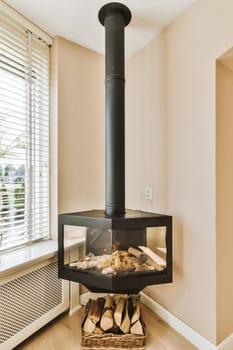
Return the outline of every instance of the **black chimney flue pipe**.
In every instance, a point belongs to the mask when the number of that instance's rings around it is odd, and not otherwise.
[[[109,217],[122,216],[125,214],[125,83],[124,60],[124,27],[131,21],[131,12],[126,6],[120,3],[113,2],[105,5],[99,10],[99,19],[101,23],[105,28],[105,70],[106,74],[105,81],[105,163],[105,215]]]

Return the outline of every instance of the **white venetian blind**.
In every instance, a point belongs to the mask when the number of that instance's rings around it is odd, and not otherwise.
[[[48,45],[22,26],[0,11],[0,251],[47,237],[49,233],[49,49]]]

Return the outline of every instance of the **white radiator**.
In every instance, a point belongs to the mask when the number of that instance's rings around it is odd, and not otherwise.
[[[57,261],[50,260],[45,263],[33,267],[19,274],[19,271],[13,276],[3,279],[0,283],[0,350],[10,350],[20,343],[36,331],[60,314],[69,308],[69,282],[60,280],[57,276],[58,272]]]

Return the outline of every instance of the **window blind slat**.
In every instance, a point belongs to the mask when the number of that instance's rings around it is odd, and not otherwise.
[[[49,48],[47,44],[40,40],[32,33],[0,12],[0,251],[11,248],[40,239],[48,238],[49,230],[49,110]]]
[[[5,41],[8,46],[13,50],[17,49],[19,51],[26,51],[27,47],[25,44],[27,39],[27,34],[25,31],[21,31],[23,32],[17,34],[16,31],[13,30],[12,31],[10,26],[5,25],[3,21],[1,21],[1,30],[0,37],[4,45]]]
[[[13,136],[16,133],[12,131],[17,131],[17,133],[23,131],[25,131],[25,116],[24,114],[24,119],[22,118],[16,118],[16,120],[15,125],[12,125],[10,119],[8,118],[9,119],[0,118],[0,122],[1,132],[7,132],[9,129],[9,136],[11,135],[11,131]],[[35,132],[44,132],[47,137],[47,129],[49,124],[47,120],[43,119],[42,120],[36,121],[34,123],[34,128]],[[16,130],[16,128],[17,127],[20,129]],[[7,140],[9,137],[4,138]]]

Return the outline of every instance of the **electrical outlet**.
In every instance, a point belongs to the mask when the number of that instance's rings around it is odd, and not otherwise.
[[[145,189],[145,199],[148,200],[152,200],[153,196],[152,188],[148,188],[150,187],[146,188]]]

